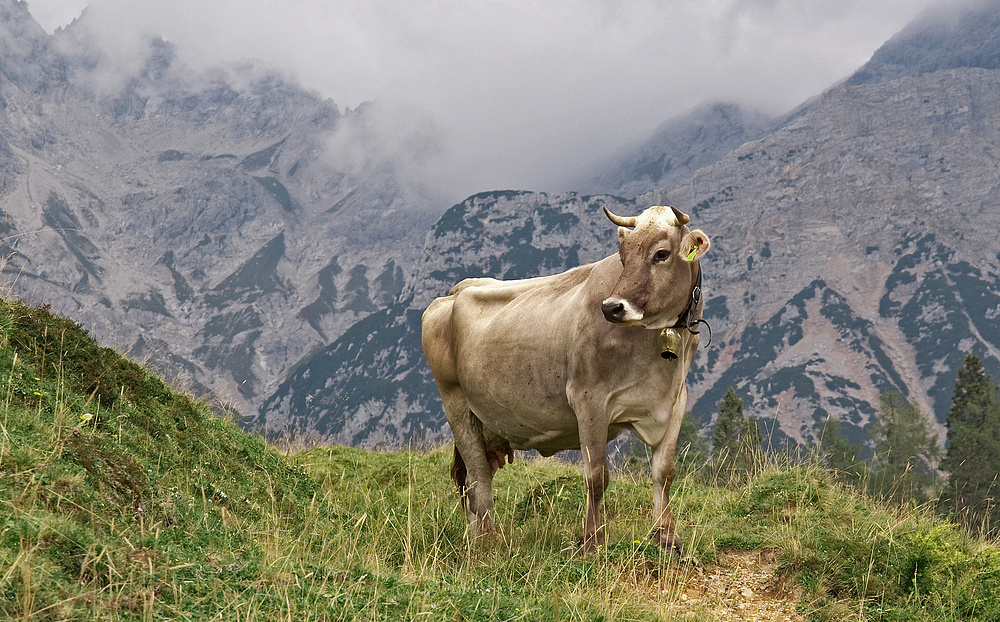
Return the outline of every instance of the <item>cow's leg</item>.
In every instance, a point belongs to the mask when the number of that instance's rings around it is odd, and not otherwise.
[[[469,517],[474,537],[496,532],[493,520],[492,471],[488,460],[481,424],[471,412],[463,394],[459,388],[441,391],[446,414],[455,440],[455,446],[465,465],[465,486],[463,504]]]
[[[670,416],[668,428],[663,439],[652,451],[651,470],[654,492],[654,504],[652,536],[661,547],[679,557],[684,554],[680,538],[677,536],[674,519],[669,506],[669,492],[676,474],[676,444],[684,414],[683,409],[686,402],[686,391],[681,394],[684,399],[678,401]]]
[[[679,557],[683,555],[683,550],[680,538],[677,536],[674,519],[669,506],[669,491],[676,473],[675,460],[675,444],[665,441],[653,450],[651,467],[654,491],[654,504],[652,536],[662,548]]]
[[[586,505],[583,534],[581,546],[583,554],[592,554],[603,544],[605,535],[601,519],[600,504],[610,481],[610,474],[607,464],[607,425],[585,430],[581,427],[581,447],[584,463],[584,473],[586,492]]]

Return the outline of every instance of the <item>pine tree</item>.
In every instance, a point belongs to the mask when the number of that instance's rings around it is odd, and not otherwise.
[[[842,424],[840,420],[828,414],[820,431],[820,454],[827,468],[833,471],[840,480],[854,484],[860,482],[866,469],[864,462],[859,459],[860,447],[852,444],[843,435],[841,431]]]
[[[758,424],[755,418],[745,416],[743,401],[731,386],[725,394],[720,404],[715,431],[712,440],[712,455],[717,467],[720,471],[727,471],[731,474],[738,472],[748,472],[754,469],[755,459],[761,448],[761,439]]]
[[[740,453],[741,443],[746,427],[743,401],[731,386],[725,394],[720,404],[715,430],[712,439],[712,455],[716,462],[727,460],[732,460]]]
[[[963,427],[982,429],[988,422],[990,410],[996,401],[996,383],[986,374],[978,357],[970,354],[966,356],[963,367],[958,371],[950,409],[946,420],[948,445],[949,449],[942,464],[944,468],[955,467],[971,455],[961,445],[954,442],[955,437]]]
[[[1000,512],[994,499],[1000,492],[1000,399],[998,399],[996,382],[985,373],[980,358],[969,354],[958,372],[951,405],[946,419],[948,447],[941,466],[948,474],[948,482],[942,497],[942,506],[955,513],[956,517],[975,532],[989,531],[991,524],[1000,524]]]
[[[762,452],[762,441],[759,423],[755,416],[747,416],[743,435],[741,439],[741,445],[742,459],[746,469],[754,472],[760,463],[758,458]]]
[[[899,501],[909,500],[926,501],[932,495],[936,477],[935,465],[941,452],[931,432],[928,421],[915,402],[907,402],[899,392],[889,391],[882,394],[876,419],[870,433],[875,446],[874,466],[871,481],[874,491]]]

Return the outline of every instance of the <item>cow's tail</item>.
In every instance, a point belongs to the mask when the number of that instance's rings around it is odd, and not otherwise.
[[[455,482],[459,492],[463,509],[467,509],[466,506],[467,500],[466,496],[467,488],[467,469],[464,461],[456,445],[454,451],[454,461],[451,470],[451,477]]]

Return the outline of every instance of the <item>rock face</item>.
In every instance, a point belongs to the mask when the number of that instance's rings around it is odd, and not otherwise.
[[[966,3],[966,10],[960,10],[962,5],[958,3],[942,3],[927,10],[877,51],[870,60],[848,80],[848,84],[855,85],[876,82],[886,82],[906,76],[912,77],[949,69],[967,68],[1000,69],[1000,12],[994,0],[974,0]]]
[[[580,192],[613,194],[618,196],[633,197],[671,187],[689,177],[698,170],[715,163],[728,153],[746,142],[760,137],[776,119],[734,104],[715,103],[702,106],[661,125],[650,139],[638,146],[624,150],[609,163],[579,180],[576,187]]]
[[[718,362],[707,365],[696,412],[706,419],[728,385],[743,390],[764,414],[772,414],[790,435],[808,437],[813,422],[804,415],[825,410],[864,425],[881,390],[898,388],[943,422],[955,376],[965,351],[989,358],[995,373],[1000,336],[993,318],[999,310],[998,243],[990,231],[999,224],[997,166],[1000,72],[980,69],[953,69],[890,81],[834,88],[769,136],[742,146],[668,193],[676,203],[695,206],[694,218],[715,235],[717,261],[708,270],[710,296],[725,296],[710,312],[726,322],[719,341]]]
[[[862,441],[883,390],[900,390],[940,424],[949,406],[955,371],[968,351],[983,357],[991,374],[1000,373],[1000,241],[1000,69],[953,51],[975,47],[975,59],[992,58],[1000,40],[1000,8],[993,2],[952,20],[944,29],[936,19],[922,19],[885,45],[856,76],[833,88],[756,136],[738,123],[694,134],[729,136],[736,145],[713,139],[721,154],[688,142],[647,152],[609,164],[603,187],[618,194],[649,192],[691,213],[692,223],[713,237],[713,249],[704,259],[706,314],[714,329],[713,341],[696,359],[689,378],[691,410],[708,425],[726,388],[735,386],[751,412],[763,420],[771,444],[815,440],[817,424],[829,414],[842,418],[844,433]],[[347,443],[374,445],[447,434],[436,392],[419,352],[418,315],[428,302],[465,276],[521,277],[548,273],[615,252],[615,237],[599,211],[605,201],[618,213],[637,213],[646,200],[529,193],[480,194],[449,210],[428,235],[420,268],[391,308],[367,318],[332,346],[304,361],[265,404],[260,419],[278,411]],[[672,162],[675,153],[701,152],[706,164],[682,178],[645,164]],[[688,118],[676,127],[692,127]]]
[[[404,268],[418,256],[423,234],[441,212],[437,200],[399,170],[400,163],[382,157],[371,130],[382,112],[373,104],[342,113],[336,105],[276,76],[247,67],[195,76],[177,64],[171,44],[152,39],[141,70],[107,85],[105,61],[88,36],[86,17],[49,36],[31,18],[24,3],[0,0],[0,192],[2,196],[4,273],[12,293],[33,302],[44,302],[85,325],[96,337],[151,363],[196,391],[209,390],[242,413],[255,413],[289,368],[301,358],[336,338],[357,320],[394,301],[403,286]],[[410,136],[415,153],[432,147],[433,135]]]
[[[509,279],[557,273],[578,265],[603,258],[612,252],[617,232],[603,214],[602,205],[621,213],[635,212],[635,203],[606,196],[555,195],[527,192],[492,192],[475,195],[448,210],[428,232],[421,261],[395,303],[356,324],[333,344],[304,360],[264,404],[257,422],[274,432],[272,412],[289,413],[293,430],[314,430],[336,442],[372,447],[396,445],[405,440],[432,441],[449,435],[434,382],[422,353],[420,343],[420,315],[434,297],[446,294],[454,284],[466,277],[488,275]]]
[[[354,445],[377,446],[448,437],[442,410],[419,346],[419,315],[429,302],[466,276],[523,277],[554,273],[617,252],[617,238],[600,207],[630,215],[657,201],[677,205],[714,239],[704,260],[706,315],[715,332],[691,368],[689,406],[702,423],[710,424],[725,389],[734,386],[768,430],[771,443],[813,440],[826,413],[842,418],[845,432],[861,440],[882,390],[898,389],[941,423],[963,353],[976,352],[994,375],[1000,367],[1000,62],[1000,3],[979,3],[958,14],[924,16],[886,44],[857,74],[777,121],[727,105],[709,105],[664,125],[649,141],[610,162],[579,188],[605,195],[484,192],[450,208],[418,183],[421,163],[435,151],[434,131],[416,118],[406,139],[388,149],[381,126],[388,112],[374,104],[346,111],[280,77],[246,67],[195,76],[178,65],[172,45],[154,38],[133,72],[109,77],[108,60],[88,36],[86,17],[51,36],[36,25],[23,2],[0,0],[0,226],[4,277],[11,293],[74,318],[104,342],[130,352],[197,391],[210,391],[242,414],[248,427],[309,432]]]

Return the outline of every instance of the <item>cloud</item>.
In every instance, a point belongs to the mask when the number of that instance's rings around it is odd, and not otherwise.
[[[433,185],[440,167],[442,130],[438,127],[432,115],[425,111],[387,100],[377,100],[363,103],[353,110],[349,110],[338,123],[326,147],[325,158],[334,169],[353,175],[361,175],[391,168],[400,181],[418,186]]]
[[[176,44],[180,59],[195,68],[252,58],[296,77],[304,85],[349,108],[376,98],[428,111],[442,131],[441,179],[457,196],[488,189],[555,189],[578,169],[628,143],[642,139],[660,123],[705,101],[722,100],[749,104],[773,113],[785,112],[848,75],[933,0],[578,0],[471,2],[455,0],[404,2],[392,0],[92,0],[89,16],[103,24],[109,47],[128,53],[131,43],[156,33]],[[47,16],[46,28],[58,27],[59,6],[66,21],[81,4],[78,0],[30,0],[32,13]]]

